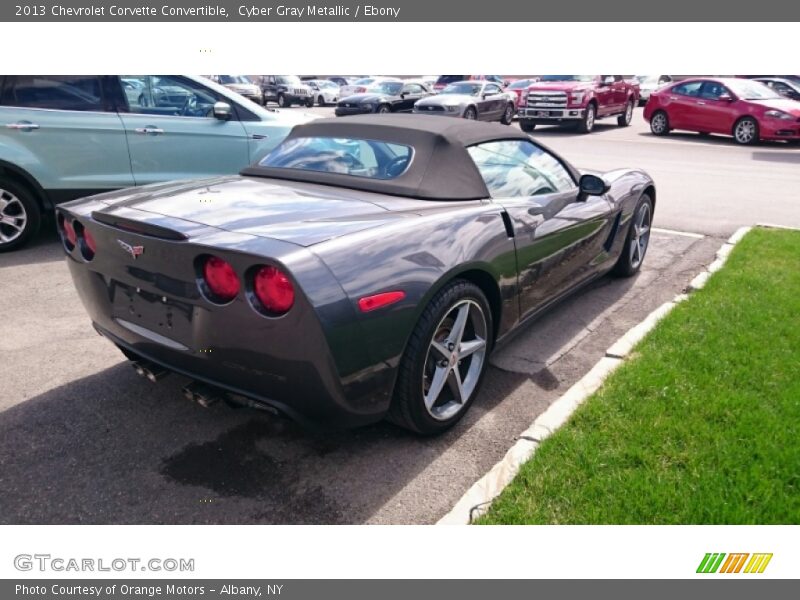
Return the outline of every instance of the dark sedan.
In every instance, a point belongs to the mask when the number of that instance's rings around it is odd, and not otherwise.
[[[372,115],[345,119],[320,119],[299,126],[263,160],[236,176],[161,184],[90,197],[59,206],[57,221],[72,278],[96,330],[124,352],[139,373],[154,381],[173,371],[194,379],[184,393],[204,406],[217,399],[276,410],[306,422],[344,427],[365,424],[384,418],[425,435],[440,432],[457,423],[477,396],[492,348],[565,295],[608,272],[627,277],[639,271],[647,249],[656,196],[653,180],[641,170],[617,169],[604,174],[582,173],[522,132],[496,124],[403,115]]]
[[[417,82],[386,81],[368,89],[365,93],[352,95],[341,99],[338,103],[335,110],[336,116],[344,116],[373,113],[411,112],[416,101],[433,94],[424,84]]]

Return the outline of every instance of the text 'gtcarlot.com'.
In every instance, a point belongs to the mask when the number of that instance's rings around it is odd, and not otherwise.
[[[49,554],[19,554],[14,559],[14,566],[18,571],[63,572],[118,572],[131,571],[135,572],[148,571],[181,572],[193,572],[195,568],[195,559],[155,558],[144,559],[131,557],[125,558],[73,558],[54,557]]]

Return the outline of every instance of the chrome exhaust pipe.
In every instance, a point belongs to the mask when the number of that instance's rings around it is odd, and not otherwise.
[[[170,373],[170,371],[159,366],[145,361],[134,361],[132,366],[138,375],[146,378],[150,381],[155,383]]]
[[[222,399],[222,392],[212,387],[200,382],[194,381],[183,388],[183,394],[186,398],[195,402],[201,406],[207,408],[218,402]]]

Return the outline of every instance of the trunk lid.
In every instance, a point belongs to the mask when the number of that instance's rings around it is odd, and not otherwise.
[[[392,210],[377,203],[385,198],[379,195],[347,190],[342,191],[318,185],[237,176],[192,181],[174,182],[118,191],[95,197],[107,207],[96,211],[101,218],[120,218],[160,224],[187,233],[195,226],[204,226],[242,234],[273,238],[303,246],[309,246],[337,237],[372,228],[397,219],[416,216],[417,211],[407,209],[415,202],[403,203],[405,210]]]

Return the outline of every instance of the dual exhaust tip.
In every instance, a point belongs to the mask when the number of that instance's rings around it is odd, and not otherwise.
[[[231,407],[240,408],[244,407],[264,410],[278,416],[280,412],[273,407],[234,394],[230,394],[222,390],[198,381],[193,381],[183,388],[182,392],[185,398],[207,408],[223,400]],[[132,366],[137,374],[155,383],[172,372],[149,361],[133,361]]]

